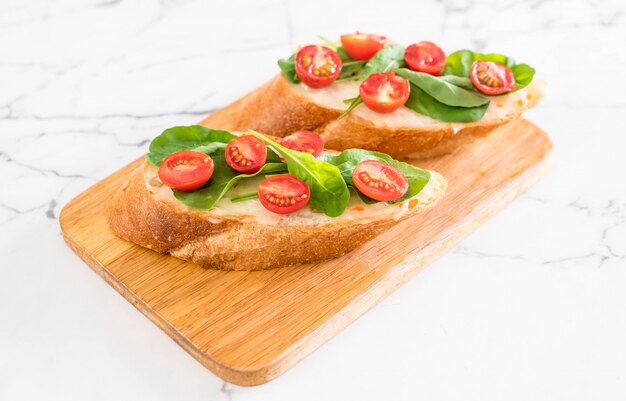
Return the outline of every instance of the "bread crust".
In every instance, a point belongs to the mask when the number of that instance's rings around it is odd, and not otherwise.
[[[431,180],[433,181],[432,194],[425,201],[418,204],[397,219],[379,219],[362,223],[352,221],[332,222],[322,225],[269,225],[235,216],[214,215],[209,212],[187,209],[181,205],[155,198],[145,184],[142,165],[131,174],[127,182],[113,197],[107,207],[107,217],[112,231],[122,238],[158,252],[171,255],[205,267],[226,270],[262,270],[329,259],[342,255],[381,234],[400,221],[417,214],[434,204],[444,194],[447,183],[439,174],[433,173]]]
[[[528,108],[532,107],[540,99],[533,99],[528,105],[519,107],[514,113],[510,113],[503,119],[460,124],[455,124],[456,129],[445,123],[418,127],[384,127],[352,114],[337,120],[342,111],[321,106],[294,92],[286,79],[280,74],[266,84],[206,118],[201,124],[211,128],[241,131],[252,129],[270,135],[282,137],[301,129],[312,130],[320,134],[325,142],[325,147],[337,150],[359,148],[383,152],[397,158],[427,158],[450,153],[464,145],[486,136],[504,124],[518,117]]]

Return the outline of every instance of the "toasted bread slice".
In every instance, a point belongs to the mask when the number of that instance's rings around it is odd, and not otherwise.
[[[265,210],[256,198],[235,204],[228,199],[221,199],[213,209],[207,211],[190,209],[175,199],[170,189],[162,185],[157,179],[157,168],[146,162],[131,174],[127,183],[114,196],[106,209],[110,226],[115,234],[127,240],[161,253],[168,253],[176,257],[207,267],[226,270],[261,270],[333,258],[346,253],[379,235],[400,221],[415,215],[432,205],[443,196],[447,185],[446,179],[432,171],[430,181],[419,194],[400,203],[393,204],[379,203],[367,205],[354,195],[345,213],[334,219],[307,207],[289,215],[278,215]],[[259,185],[251,179],[250,185]],[[250,188],[241,188],[242,194]]]
[[[387,114],[375,113],[362,104],[341,120],[336,118],[348,107],[342,100],[357,96],[359,82],[337,82],[323,89],[313,89],[303,84],[292,84],[280,74],[268,83],[209,116],[200,124],[214,128],[230,130],[240,130],[253,129],[269,135],[285,136],[297,130],[313,130],[322,136],[327,148],[339,150],[358,148],[379,151],[395,157],[422,158],[436,156],[452,152],[461,146],[478,138],[486,136],[502,125],[520,116],[524,111],[533,107],[545,94],[545,81],[535,80],[527,87],[506,95],[491,97],[491,104],[482,120],[470,123],[447,123],[435,120],[404,107]]]

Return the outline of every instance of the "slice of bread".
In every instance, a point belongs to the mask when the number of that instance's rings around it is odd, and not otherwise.
[[[333,258],[346,253],[379,235],[401,221],[416,215],[437,202],[445,192],[447,181],[436,172],[431,172],[430,181],[419,194],[403,202],[390,205],[383,203],[367,205],[354,195],[343,216],[332,218],[307,207],[289,215],[277,215],[265,210],[256,198],[234,204],[228,199],[221,199],[213,210],[192,210],[175,199],[171,190],[157,181],[157,168],[145,162],[131,174],[127,182],[113,197],[107,207],[107,214],[110,226],[115,234],[127,240],[161,253],[168,253],[174,256],[206,267],[227,270],[261,270]],[[242,188],[243,193],[250,188]]]
[[[520,116],[524,111],[533,107],[545,94],[545,81],[535,80],[527,87],[506,95],[490,97],[491,103],[485,115],[481,120],[470,123],[447,123],[435,120],[404,107],[387,114],[375,113],[362,104],[341,120],[336,118],[348,107],[342,100],[357,96],[359,82],[337,82],[327,88],[313,89],[303,84],[292,84],[280,74],[266,84],[206,118],[201,124],[211,128],[231,130],[243,130],[252,129],[269,135],[284,136],[301,129],[315,131],[323,137],[326,148],[339,150],[359,148],[383,152],[395,157],[421,158],[437,156],[451,152],[463,145],[488,135],[502,125]]]

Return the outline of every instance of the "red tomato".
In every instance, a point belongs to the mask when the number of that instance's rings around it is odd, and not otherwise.
[[[371,109],[380,113],[388,113],[394,111],[406,103],[409,97],[410,91],[410,85],[408,80],[395,75],[395,71],[385,72],[373,73],[364,81],[360,84],[360,96],[365,104]]]
[[[311,153],[316,158],[320,156],[323,152],[324,145],[322,137],[313,131],[301,130],[293,133],[279,140],[281,145],[290,149],[298,151]]]
[[[408,180],[397,168],[387,163],[375,160],[367,160],[358,164],[354,170],[352,176],[353,181],[358,190],[365,195],[373,199],[380,201],[392,201],[400,198],[408,191]]]
[[[296,211],[302,208],[308,204],[310,197],[310,190],[307,184],[290,174],[282,174],[269,177],[260,183],[258,190],[258,197],[262,205],[269,211],[280,214],[288,214]]]
[[[473,62],[470,72],[470,78],[475,87],[482,92],[488,95],[498,95],[512,91],[515,87],[515,79],[511,69],[504,65],[493,62],[482,60]]]
[[[440,75],[444,68],[445,67],[446,59],[445,53],[434,43],[427,41],[422,41],[407,47],[404,57],[408,68],[414,71],[427,73],[436,76]]]
[[[380,50],[385,46],[386,38],[387,37],[378,35],[362,33],[358,32],[354,34],[341,35],[341,42],[343,47],[352,58],[359,60],[369,60]]]
[[[231,168],[239,172],[248,174],[256,172],[262,168],[266,161],[267,155],[267,149],[265,143],[260,139],[251,135],[244,135],[231,140],[228,144],[225,151],[225,161]]]
[[[214,169],[214,163],[210,156],[203,153],[188,150],[184,150],[173,153],[164,159],[158,170],[158,175],[161,181],[170,188],[180,191],[187,192],[195,191],[201,187],[209,180],[213,173]]]
[[[338,54],[333,50],[323,46],[317,45],[310,45],[302,48],[296,55],[295,64],[296,73],[302,82],[313,88],[321,88],[332,84],[340,74],[342,66],[342,61]]]

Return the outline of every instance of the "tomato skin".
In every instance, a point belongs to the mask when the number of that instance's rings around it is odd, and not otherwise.
[[[265,143],[260,139],[251,135],[244,135],[233,139],[228,144],[225,150],[225,161],[231,168],[239,172],[247,174],[256,172],[262,168],[266,161],[267,157],[267,149]]]
[[[409,97],[410,93],[410,86],[409,81],[401,77],[395,76],[395,71],[385,72],[373,73],[364,81],[360,84],[360,96],[368,108],[380,113],[388,113],[396,110],[405,104]]]
[[[191,192],[196,190],[203,186],[212,176],[214,169],[214,163],[210,156],[203,153],[188,150],[184,150],[173,153],[164,159],[158,170],[159,179],[166,185],[172,189],[184,192]]]
[[[310,190],[306,183],[300,180],[295,176],[291,174],[282,174],[269,177],[260,183],[258,190],[258,198],[262,205],[268,210],[274,213],[281,214],[287,214],[292,213],[304,207],[308,204],[310,197]]]
[[[478,60],[473,63],[470,72],[470,77],[473,84],[478,90],[488,95],[500,95],[512,91],[515,87],[516,82],[511,69],[504,65],[484,60]]]
[[[365,195],[373,199],[380,201],[392,201],[401,198],[408,191],[408,180],[400,170],[390,164],[376,160],[367,160],[358,164],[354,170],[352,176],[353,181],[358,190]]]
[[[283,146],[293,150],[311,153],[316,158],[322,155],[324,147],[324,142],[320,135],[314,132],[305,130],[300,130],[280,139],[280,144]]]
[[[341,36],[341,40],[342,46],[351,57],[357,60],[369,60],[380,50],[385,46],[386,38],[385,36],[357,32],[354,34],[346,34]]]
[[[310,45],[302,48],[296,55],[295,64],[296,73],[301,81],[313,88],[320,88],[325,87],[333,83],[340,74],[342,66],[342,61],[339,55],[333,49],[318,45]]]
[[[407,65],[411,70],[430,74],[436,76],[440,75],[445,66],[446,60],[446,56],[442,49],[432,42],[426,41],[422,41],[408,46],[405,52],[404,58]]]

